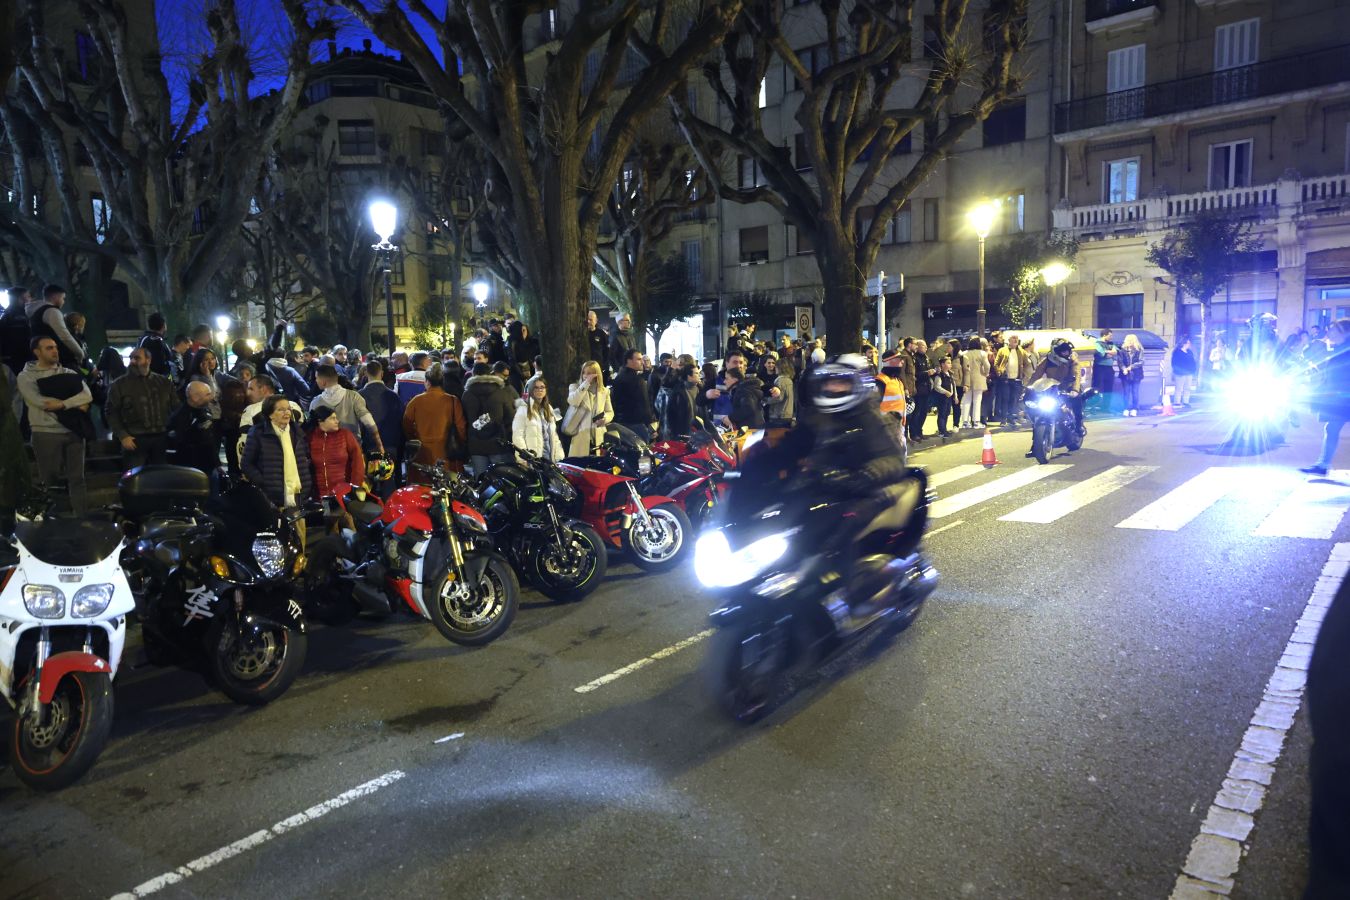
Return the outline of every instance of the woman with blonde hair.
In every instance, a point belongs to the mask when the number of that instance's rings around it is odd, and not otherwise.
[[[570,386],[568,398],[568,409],[563,419],[561,431],[564,438],[569,441],[567,456],[591,456],[603,439],[605,428],[614,418],[609,389],[604,386],[601,367],[598,362],[591,360],[582,364],[579,380]]]
[[[1137,417],[1138,413],[1140,385],[1143,379],[1145,365],[1142,345],[1135,334],[1130,334],[1125,337],[1116,360],[1116,366],[1122,385],[1125,406],[1124,415],[1128,417]]]
[[[548,399],[547,382],[542,375],[535,375],[525,384],[525,397],[518,402],[512,425],[512,441],[515,446],[542,458],[556,462],[564,458],[562,443],[556,431],[554,413]]]

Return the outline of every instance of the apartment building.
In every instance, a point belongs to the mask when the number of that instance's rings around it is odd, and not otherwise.
[[[1264,249],[1236,263],[1239,271],[1213,306],[1214,327],[1235,342],[1250,315],[1268,311],[1279,315],[1282,332],[1350,314],[1350,45],[1345,45],[1350,6],[1340,0],[1071,0],[1061,21],[1059,64],[1065,70],[1055,112],[1054,140],[1062,155],[1055,186],[1054,225],[1081,240],[1077,270],[1066,285],[1065,310],[1070,326],[1142,327],[1172,339],[1180,333],[1198,334],[1199,308],[1192,300],[1177,307],[1175,291],[1145,259],[1150,244],[1200,210],[1220,209],[1249,220]]]
[[[978,238],[967,222],[967,212],[982,201],[999,201],[1002,212],[987,243],[990,253],[1011,233],[1047,231],[1051,218],[1049,183],[1057,155],[1051,140],[1055,19],[1050,2],[1032,0],[1028,17],[1028,45],[1020,61],[1025,93],[965,135],[952,156],[942,161],[889,226],[871,278],[885,274],[885,292],[898,295],[903,275],[904,303],[888,322],[892,341],[902,333],[932,337],[951,331],[973,332],[978,304]],[[771,207],[719,201],[715,208],[716,244],[710,248],[723,315],[742,304],[746,296],[771,296],[782,308],[772,322],[760,322],[760,330],[792,331],[794,306],[815,306],[817,331],[825,328],[820,314],[821,278],[811,250]],[[793,76],[780,65],[770,69],[760,101],[769,134],[795,153],[800,131],[794,117],[802,96]],[[922,2],[915,5],[912,60],[893,100],[899,106],[916,96],[929,66],[934,43],[932,5]],[[784,21],[794,48],[809,48],[825,41],[823,21],[817,3],[788,3]],[[876,193],[907,173],[924,146],[923,129],[915,129],[888,164]],[[999,307],[1008,290],[991,282],[986,291],[989,328],[1007,324]],[[753,163],[744,160],[734,176],[743,187],[753,185],[758,177]],[[966,40],[979,41],[979,7],[968,13]]]

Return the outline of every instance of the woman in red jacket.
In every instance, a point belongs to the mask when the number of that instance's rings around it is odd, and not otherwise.
[[[342,427],[335,410],[325,405],[315,405],[307,424],[309,453],[314,473],[314,486],[319,497],[336,495],[339,489],[348,484],[361,485],[365,479],[365,463],[360,446],[352,432]]]

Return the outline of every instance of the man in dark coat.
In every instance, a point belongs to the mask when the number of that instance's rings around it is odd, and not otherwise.
[[[658,420],[651,402],[646,378],[642,375],[643,357],[641,352],[634,348],[628,350],[623,360],[623,364],[611,387],[611,401],[615,415],[615,422],[633,431],[644,440],[650,441],[652,425]]]
[[[466,381],[462,402],[468,427],[468,448],[470,455],[470,464],[477,475],[494,463],[510,461],[514,455],[503,447],[511,441],[511,426],[515,412],[515,402],[502,377],[492,374],[492,367],[485,363],[479,363],[474,366],[472,376]]]
[[[487,337],[482,340],[479,345],[479,351],[486,353],[490,364],[507,361],[507,353],[505,341],[503,334],[503,322],[498,319],[494,319],[489,322],[489,329]]]
[[[159,312],[154,312],[147,318],[147,329],[137,344],[137,349],[143,349],[148,353],[150,361],[150,372],[170,379],[174,377],[176,368],[173,363],[174,352],[167,343],[165,337],[167,325],[164,315]]]
[[[621,374],[622,369],[626,367],[627,353],[636,347],[636,338],[632,330],[632,318],[626,314],[622,314],[617,321],[617,331],[610,337],[609,352],[609,363],[616,375]]]
[[[598,314],[593,309],[587,313],[587,330],[588,352],[586,359],[600,364],[602,371],[608,384],[607,366],[609,339],[608,333],[598,325]]]
[[[199,469],[209,475],[213,474],[220,465],[220,453],[221,437],[216,421],[211,418],[208,408],[211,398],[210,387],[202,382],[189,382],[184,390],[185,403],[171,414],[168,422],[169,442],[175,453],[174,463]]]
[[[1343,427],[1350,418],[1350,340],[1350,319],[1341,319],[1330,323],[1326,332],[1330,347],[1329,353],[1317,367],[1316,386],[1313,392],[1312,406],[1320,421],[1325,423],[1322,450],[1315,464],[1300,469],[1306,474],[1325,476],[1332,463]]]
[[[384,366],[379,360],[372,360],[363,365],[368,381],[358,392],[366,404],[367,410],[373,417],[386,453],[396,464],[395,478],[376,485],[377,492],[384,498],[395,488],[402,467],[404,435],[402,422],[406,403],[384,382]]]
[[[763,428],[765,423],[764,410],[764,384],[760,379],[752,374],[746,375],[740,368],[727,370],[725,383],[730,386],[731,404],[731,411],[728,416],[733,426],[755,429]]]

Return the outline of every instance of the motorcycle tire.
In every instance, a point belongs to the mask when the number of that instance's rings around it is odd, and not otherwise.
[[[451,642],[468,646],[486,645],[502,635],[510,625],[518,610],[520,589],[516,575],[503,556],[494,553],[490,555],[479,585],[475,587],[474,608],[467,616],[461,606],[461,600],[453,589],[452,573],[448,571],[428,583],[425,598],[429,617],[441,635]],[[491,597],[484,597],[484,591],[491,591]],[[449,609],[447,604],[453,604],[455,608]]]
[[[583,545],[588,560],[582,564],[582,571],[572,578],[561,578],[546,571],[545,566],[547,555],[538,549],[531,555],[531,570],[530,578],[544,595],[557,602],[574,602],[582,599],[591,593],[600,583],[606,574],[608,562],[608,551],[597,532],[591,526],[575,525],[571,528],[573,540]],[[556,547],[543,548],[556,552]]]
[[[47,725],[37,729],[31,714],[12,719],[11,765],[17,777],[29,787],[43,791],[53,791],[67,787],[83,776],[94,764],[108,741],[114,715],[114,698],[110,674],[91,672],[72,672],[61,679],[47,713]]]
[[[719,629],[713,634],[704,664],[704,685],[709,698],[715,706],[734,720],[743,724],[753,724],[766,716],[780,705],[786,693],[787,681],[786,639],[775,641],[765,656],[755,664],[753,671],[748,671],[743,657],[745,640],[752,635],[766,630],[747,625],[742,627]]]
[[[1085,433],[1085,428],[1082,432],[1076,427],[1064,428],[1064,444],[1066,449],[1071,452],[1079,450],[1082,446]]]
[[[241,634],[241,623],[230,614],[215,617],[208,630],[206,639],[207,657],[212,683],[234,702],[254,706],[266,705],[285,693],[298,676],[303,666],[307,650],[307,635],[279,625],[262,625],[256,635]]]
[[[1032,451],[1039,464],[1048,464],[1051,450],[1049,446],[1050,440],[1050,429],[1048,425],[1038,423],[1033,427],[1032,438]]]
[[[690,544],[692,529],[688,518],[678,506],[672,503],[667,503],[652,508],[647,512],[653,521],[653,529],[660,527],[660,536],[640,533],[641,521],[635,517],[623,536],[624,549],[639,567],[649,572],[660,572],[670,570],[683,559]]]

